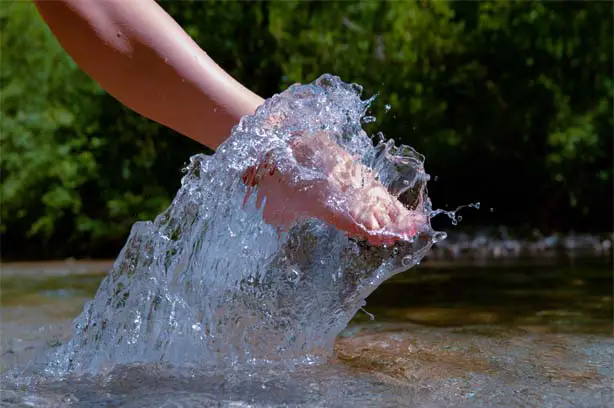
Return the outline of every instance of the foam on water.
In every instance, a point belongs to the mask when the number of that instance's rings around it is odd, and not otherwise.
[[[55,376],[67,373],[101,373],[118,364],[163,362],[176,365],[227,366],[238,363],[271,362],[313,362],[327,357],[333,352],[333,342],[372,291],[385,280],[419,262],[434,242],[445,237],[432,231],[429,223],[430,205],[425,188],[429,176],[424,172],[423,157],[407,146],[395,146],[391,140],[375,145],[360,125],[369,102],[360,99],[360,86],[344,84],[338,77],[324,75],[310,85],[296,85],[266,101],[254,115],[243,118],[230,137],[213,156],[193,156],[173,204],[152,222],[136,222],[124,248],[96,294],[73,324],[73,337],[53,357],[46,371]],[[248,169],[271,157],[280,171],[291,175],[294,183],[327,178],[317,166],[298,163],[288,145],[298,138],[323,131],[349,153],[374,170],[382,183],[414,212],[423,215],[424,222],[412,238],[387,246],[374,246],[349,238],[342,232],[316,219],[304,219],[282,232],[264,222],[255,195],[250,195],[242,177]],[[340,200],[335,203],[342,211],[347,204]]]

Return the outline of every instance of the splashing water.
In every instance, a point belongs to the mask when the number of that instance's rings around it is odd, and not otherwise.
[[[461,209],[468,208],[473,208],[479,210],[481,205],[480,202],[470,203],[472,204],[458,206],[455,210],[450,211],[441,209],[432,210],[430,214],[430,218],[433,218],[439,214],[443,214],[447,216],[451,221],[452,225],[456,226],[460,222],[462,221],[463,217],[457,214]]]
[[[46,371],[55,376],[67,373],[101,373],[118,364],[163,362],[177,365],[228,366],[238,363],[275,362],[309,363],[327,358],[332,352],[334,340],[364,303],[364,299],[386,279],[417,264],[434,242],[446,238],[430,228],[431,207],[425,187],[429,177],[423,169],[424,158],[408,146],[395,146],[393,141],[382,141],[375,146],[360,125],[369,103],[360,99],[361,87],[344,83],[337,77],[324,75],[311,84],[294,86],[266,101],[254,115],[243,118],[230,137],[213,156],[196,155],[192,157],[180,189],[171,206],[152,222],[136,222],[124,248],[96,294],[73,324],[73,336],[53,357]],[[296,182],[325,177],[317,168],[298,164],[288,146],[298,136],[325,131],[332,140],[375,172],[381,182],[412,211],[425,216],[415,235],[394,245],[374,246],[349,238],[342,232],[316,219],[303,219],[283,233],[265,223],[255,195],[250,195],[241,175],[264,158],[273,156],[280,170],[292,173]]]

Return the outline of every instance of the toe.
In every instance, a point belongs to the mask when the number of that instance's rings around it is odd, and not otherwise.
[[[364,216],[364,221],[363,225],[367,230],[372,231],[376,231],[381,229],[381,227],[373,211],[371,211],[365,218]]]
[[[391,225],[392,221],[391,217],[390,217],[388,209],[383,206],[379,206],[375,209],[374,214],[373,214],[377,221],[380,228],[385,228]]]

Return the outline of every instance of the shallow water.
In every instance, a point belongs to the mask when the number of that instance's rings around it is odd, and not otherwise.
[[[382,285],[368,298],[367,311],[375,315],[375,321],[360,311],[336,342],[335,355],[328,364],[289,371],[268,368],[209,370],[150,365],[119,367],[107,376],[70,378],[66,381],[22,383],[4,374],[2,406],[66,407],[124,406],[128,407],[277,406],[340,407],[432,407],[465,406],[605,407],[614,402],[611,385],[614,378],[614,341],[612,337],[612,265],[607,257],[580,260],[558,259],[493,262],[488,266],[476,266],[469,262],[429,262]],[[26,366],[36,354],[70,335],[70,322],[92,296],[104,275],[77,263],[70,267],[36,265],[26,268],[3,266],[2,283],[2,369]]]

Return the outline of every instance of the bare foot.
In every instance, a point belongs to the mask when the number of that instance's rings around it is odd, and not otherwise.
[[[266,222],[285,229],[301,218],[315,217],[328,223],[354,237],[365,239],[370,243],[376,245],[391,244],[398,240],[412,238],[425,221],[425,216],[421,213],[409,210],[393,196],[386,189],[377,179],[372,171],[354,160],[347,152],[334,142],[323,132],[312,135],[300,137],[291,146],[296,162],[303,168],[296,171],[309,171],[319,176],[312,179],[293,180],[291,174],[281,174],[272,161],[267,161],[255,169],[251,168],[244,175],[243,180],[250,186],[257,188],[259,208],[264,202],[263,216]]]

